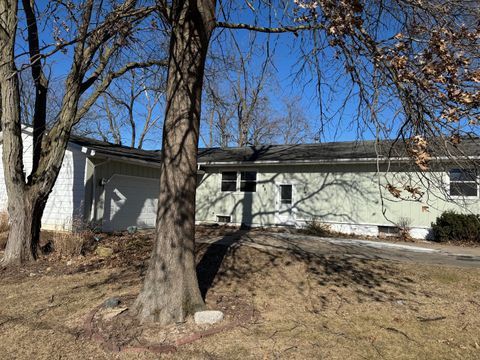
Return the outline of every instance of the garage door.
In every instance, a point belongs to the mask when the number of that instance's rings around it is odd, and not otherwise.
[[[119,231],[127,229],[130,226],[136,226],[139,228],[152,228],[155,226],[159,189],[159,181],[155,179],[135,177],[119,175],[113,175],[105,186],[105,202],[103,222],[103,231]]]

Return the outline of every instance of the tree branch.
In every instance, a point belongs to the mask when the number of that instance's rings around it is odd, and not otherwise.
[[[151,60],[153,61],[141,62],[132,62],[128,63],[123,67],[117,71],[108,73],[101,83],[97,87],[84,103],[82,107],[78,110],[75,122],[76,124],[85,115],[98,98],[109,86],[113,80],[123,75],[127,72],[134,69],[139,68],[144,68],[156,65],[159,66],[168,66],[168,60]]]
[[[322,29],[326,29],[326,26],[324,24],[306,25],[290,26],[270,27],[266,27],[258,26],[242,23],[237,23],[217,22],[215,27],[219,27],[233,29],[241,29],[266,33],[286,33],[290,32],[295,34],[300,31]]]

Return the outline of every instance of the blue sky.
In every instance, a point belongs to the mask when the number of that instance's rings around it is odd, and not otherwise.
[[[282,113],[282,100],[286,98],[298,98],[309,123],[312,134],[305,142],[311,142],[320,129],[320,114],[316,83],[317,79],[315,73],[306,71],[300,76],[294,76],[301,64],[299,48],[300,38],[288,33],[279,35],[270,35],[271,48],[273,52],[271,71],[277,86],[268,87],[264,94],[269,97],[274,113]],[[320,135],[320,141],[331,141],[354,140],[360,137],[356,126],[352,122],[352,118],[356,111],[357,102],[352,101],[344,105],[343,101],[347,95],[345,87],[347,83],[342,80],[334,82],[335,77],[343,70],[341,64],[333,60],[333,50],[327,50],[321,60],[323,75],[322,81],[326,82],[329,86],[322,86],[322,98],[327,107],[323,112],[329,117],[341,108],[343,112],[334,116],[332,121],[324,126]],[[68,49],[66,54],[59,52],[49,58],[47,72],[51,72],[52,83],[60,90],[70,67],[72,49]],[[251,24],[258,22],[262,25],[268,25],[263,18],[258,20],[263,14],[261,9],[256,12],[257,18],[253,16],[251,11],[243,4],[241,9],[231,20],[235,22],[243,22]],[[52,43],[52,24],[61,24],[62,20],[60,15],[57,19],[47,19],[48,26],[42,28],[42,43]],[[252,33],[244,30],[231,30],[241,47],[247,49]],[[158,131],[144,147],[155,149],[160,147],[160,131]],[[263,57],[260,56],[252,60],[251,72],[259,71]],[[256,34],[258,46],[264,45],[268,36],[264,34]],[[212,53],[219,47],[218,43],[212,42]],[[362,138],[372,138],[372,134],[367,132],[362,134]],[[336,86],[336,92],[331,92],[327,89],[331,86]],[[159,108],[156,113],[163,114],[163,108]],[[141,114],[145,109],[139,108],[137,112]],[[39,7],[45,6],[46,2],[40,2]],[[20,53],[26,48],[18,48]],[[200,146],[205,146],[200,139]],[[142,120],[138,118],[140,127]],[[223,30],[217,29],[216,34]]]

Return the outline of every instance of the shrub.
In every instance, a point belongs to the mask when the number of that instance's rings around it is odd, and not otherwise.
[[[398,238],[403,241],[413,241],[413,240],[410,234],[410,229],[411,221],[412,220],[407,217],[400,217],[398,220],[396,225],[398,229]]]
[[[55,232],[52,239],[53,243],[54,250],[58,255],[68,257],[77,256],[81,254],[84,246],[84,237],[78,233],[68,232]]]
[[[83,255],[87,252],[92,251],[95,246],[96,240],[96,229],[92,224],[83,222],[81,219],[74,219],[72,222],[72,231],[55,232],[52,237],[53,247],[56,253],[61,256],[68,257]]]
[[[459,214],[452,211],[448,211],[441,214],[432,225],[432,233],[434,241],[443,242],[447,241],[472,242],[480,242],[480,215],[474,214]]]
[[[333,231],[331,229],[330,225],[321,222],[317,219],[312,219],[311,221],[307,221],[305,226],[302,230],[302,232],[308,235],[319,236],[331,236],[333,235]]]

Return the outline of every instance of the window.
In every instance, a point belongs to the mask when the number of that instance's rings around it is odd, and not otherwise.
[[[237,185],[237,178],[241,179],[240,180],[240,192],[256,192],[256,187],[257,173],[254,171],[246,171],[239,174],[236,172],[222,172],[221,191],[224,192],[233,192],[238,190]]]
[[[241,172],[241,176],[240,189],[241,192],[255,192],[256,190],[256,183],[257,173],[253,171],[249,171],[245,172]]]
[[[222,176],[221,191],[223,192],[232,191],[236,191],[237,176],[237,172],[222,172]]]
[[[450,179],[450,186],[449,191],[451,196],[459,196],[478,197],[478,191],[477,176],[475,170],[471,169],[453,169],[449,171]]]
[[[280,185],[280,200],[282,204],[292,205],[292,185]]]

